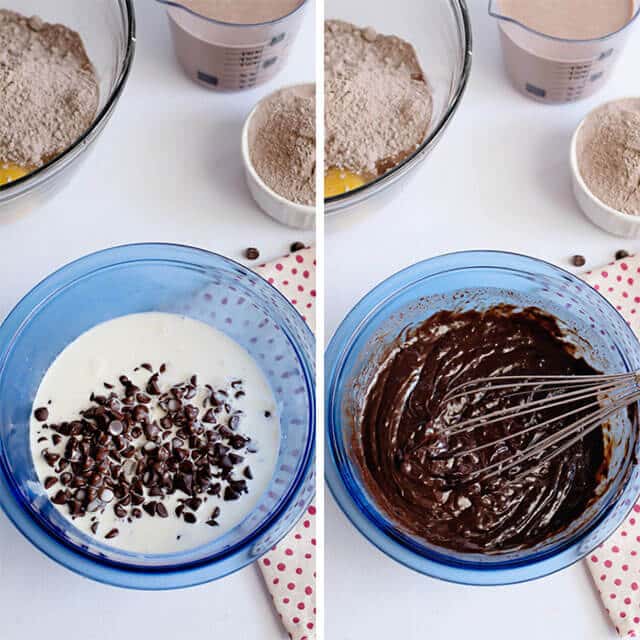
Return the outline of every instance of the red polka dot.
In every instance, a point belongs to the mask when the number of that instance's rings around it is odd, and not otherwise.
[[[286,569],[286,565],[284,563],[280,563],[277,565],[277,569],[280,571],[284,571]]]
[[[309,506],[308,510],[309,514],[314,515],[316,514],[316,508],[312,505],[313,506]]]
[[[264,558],[266,559],[263,559],[263,564],[266,566],[270,566],[271,563],[269,559],[268,558]]]
[[[637,582],[632,582],[630,586],[633,591],[637,591],[639,587]]]
[[[615,586],[621,586],[622,582],[619,578],[616,578],[614,581]]]
[[[305,604],[303,602],[299,602],[297,605],[297,608],[300,610],[304,610],[305,608]]]
[[[277,263],[275,266],[275,267],[278,271],[282,271],[283,269],[283,265],[281,263]]]
[[[608,276],[608,272],[606,271],[602,271],[601,273],[602,277],[607,278]]]
[[[291,600],[287,597],[286,597],[281,601],[285,604],[288,604],[290,601]]]
[[[627,597],[624,599],[624,603],[627,605],[631,604],[631,599]]]
[[[309,596],[312,595],[313,591],[311,587],[310,586],[306,586],[305,589],[305,594]]]
[[[593,563],[597,563],[598,561],[598,559],[596,555],[592,555],[591,558],[590,558]]]
[[[314,624],[310,622],[308,622],[306,626],[307,626],[307,629],[312,630],[314,628]]]
[[[304,260],[303,256],[299,255],[296,256],[296,260],[299,264],[300,263],[304,262]]]
[[[612,566],[612,562],[610,560],[606,560],[604,563],[604,566],[608,568],[611,568]]]
[[[291,582],[287,584],[287,588],[290,590],[294,590],[295,588],[295,584]]]
[[[296,574],[298,575],[302,575],[303,571],[303,569],[299,567],[297,568],[296,569]]]
[[[628,264],[623,262],[623,263],[620,264],[620,268],[624,271],[628,270]]]
[[[291,548],[287,548],[285,551],[285,554],[288,556],[292,556],[294,552],[293,551]]]
[[[292,622],[295,624],[298,624],[300,621],[300,619],[296,616],[292,618]]]

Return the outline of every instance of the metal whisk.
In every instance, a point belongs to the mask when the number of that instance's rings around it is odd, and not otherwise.
[[[543,376],[501,376],[475,379],[456,386],[443,397],[436,422],[443,427],[436,430],[439,438],[446,439],[501,423],[520,420],[539,413],[540,421],[536,420],[530,425],[499,438],[471,447],[431,456],[434,459],[458,458],[496,447],[513,439],[529,433],[533,436],[529,445],[506,457],[469,472],[458,480],[462,483],[492,478],[529,463],[515,475],[519,478],[534,466],[545,463],[569,449],[604,423],[614,414],[640,400],[640,372],[608,375]],[[485,413],[457,422],[447,421],[446,415],[455,405],[486,396],[517,401],[518,396],[527,396],[522,403],[495,410],[489,407]],[[425,439],[414,451],[427,444]],[[566,426],[557,425],[566,421]],[[553,412],[549,418],[547,412]]]

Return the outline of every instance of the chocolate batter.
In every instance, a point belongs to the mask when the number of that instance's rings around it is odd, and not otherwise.
[[[445,454],[472,447],[518,431],[552,416],[553,409],[448,438],[437,435],[445,420],[450,425],[487,411],[488,402],[494,410],[528,399],[540,399],[542,391],[527,391],[527,396],[506,397],[504,392],[495,391],[460,402],[449,403],[444,417],[441,400],[449,390],[466,381],[488,376],[530,374],[591,374],[598,373],[582,359],[575,356],[573,348],[564,341],[556,320],[533,308],[519,311],[502,305],[483,312],[439,312],[415,330],[390,353],[369,390],[358,432],[353,442],[371,495],[402,529],[433,544],[463,552],[496,553],[534,546],[562,529],[579,517],[595,496],[597,486],[606,468],[603,429],[599,428],[548,463],[528,465],[525,477],[516,472],[474,482],[460,480],[463,474],[509,456],[531,444],[540,431],[520,435],[506,443],[455,459]],[[567,424],[561,420],[542,435],[547,435]]]

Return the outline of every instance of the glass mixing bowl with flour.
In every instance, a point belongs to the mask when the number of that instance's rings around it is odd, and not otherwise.
[[[119,586],[153,589],[187,586],[219,578],[256,559],[286,534],[313,496],[314,402],[314,337],[300,316],[282,296],[252,272],[224,258],[195,249],[169,245],[136,245],[104,251],[74,262],[43,281],[17,305],[0,330],[0,504],[28,539],[53,559],[85,576]]]
[[[0,8],[28,16],[37,16],[48,23],[59,23],[79,34],[98,81],[99,95],[96,113],[87,129],[67,148],[59,149],[40,166],[25,175],[24,167],[12,172],[10,183],[2,184],[4,180],[0,179],[0,215],[7,216],[23,214],[46,202],[59,190],[67,184],[81,160],[85,158],[104,129],[114,111],[126,83],[133,60],[135,48],[135,16],[132,0],[99,0],[89,3],[78,0],[57,0],[51,3],[40,0],[5,0]],[[32,24],[38,29],[38,20]]]
[[[384,4],[374,4],[361,0],[345,3],[327,0],[325,14],[327,19],[345,21],[364,29],[370,27],[381,34],[396,36],[413,46],[431,97],[431,115],[424,139],[409,154],[403,153],[400,159],[384,166],[378,175],[367,175],[365,180],[348,181],[348,191],[325,198],[325,213],[329,215],[350,209],[375,207],[380,205],[393,196],[394,190],[388,187],[402,183],[414,168],[425,158],[441,139],[460,102],[469,76],[471,63],[471,32],[465,0],[439,0],[427,3],[418,3],[402,0],[391,7]]]

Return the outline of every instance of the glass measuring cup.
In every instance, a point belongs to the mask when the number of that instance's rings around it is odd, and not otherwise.
[[[292,44],[300,28],[308,0],[303,0],[291,13],[272,21],[253,24],[226,23],[205,16],[191,9],[187,1],[156,0],[167,7],[167,12],[177,59],[189,77],[206,88],[219,91],[238,91],[259,86],[270,80],[284,67]]]
[[[543,34],[508,16],[501,13],[500,0],[489,0],[489,15],[498,19],[503,53],[507,74],[516,88],[529,98],[544,103],[567,103],[591,96],[606,84],[640,12],[640,0],[634,0],[632,17],[621,29],[603,37],[582,40],[561,38]]]

